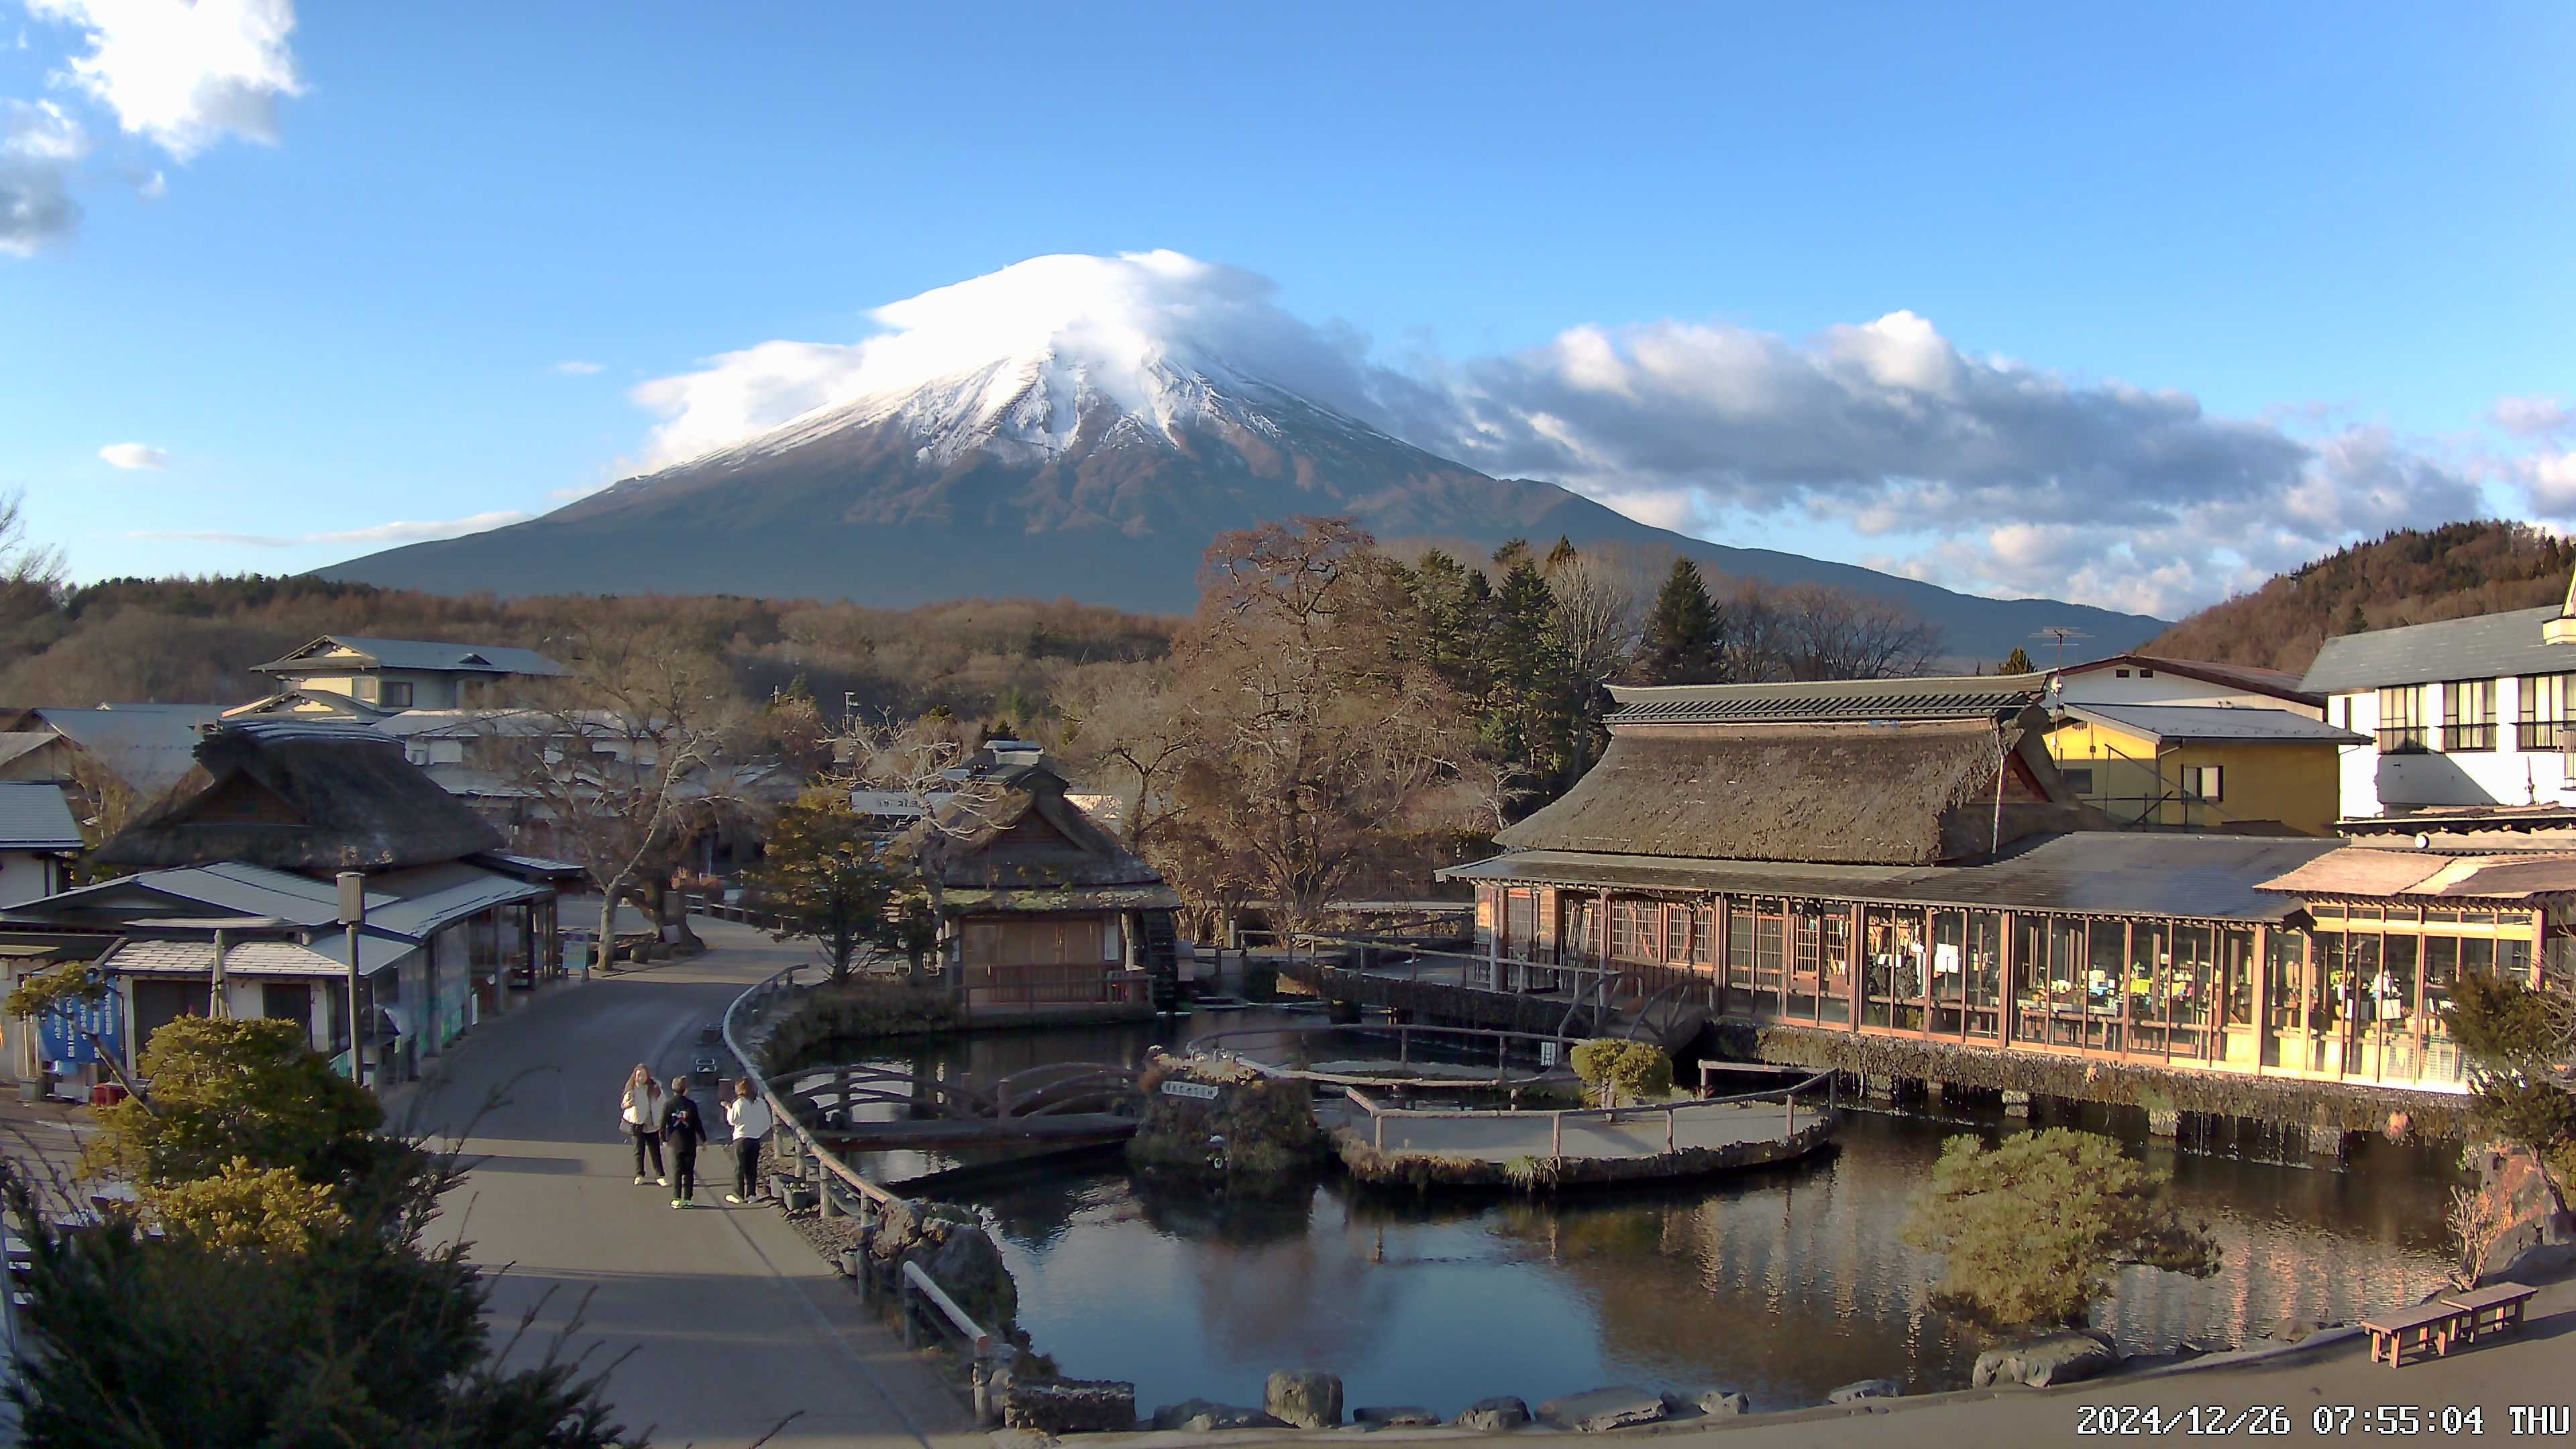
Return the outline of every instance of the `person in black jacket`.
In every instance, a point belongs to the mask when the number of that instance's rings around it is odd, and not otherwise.
[[[671,1097],[662,1109],[661,1134],[665,1146],[669,1148],[674,1210],[693,1204],[696,1181],[695,1168],[698,1148],[710,1135],[699,1104],[689,1095],[689,1078],[677,1075],[670,1083]]]

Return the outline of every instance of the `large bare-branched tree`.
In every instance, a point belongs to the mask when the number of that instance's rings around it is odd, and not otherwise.
[[[1788,678],[1802,680],[1894,678],[1922,675],[1941,649],[1941,630],[1903,606],[1881,598],[1812,583],[1782,590],[1774,599],[1782,664]]]
[[[1346,520],[1302,518],[1220,536],[1203,565],[1201,607],[1176,650],[1172,696],[1191,743],[1175,784],[1179,807],[1148,857],[1173,860],[1182,888],[1258,898],[1292,931],[1319,925],[1326,903],[1349,882],[1405,853],[1420,834],[1441,824],[1440,803],[1491,797],[1475,780],[1492,768],[1475,757],[1473,728],[1448,685],[1404,647],[1410,603],[1401,579],[1365,533]]]
[[[605,968],[613,951],[615,911],[621,899],[636,898],[658,920],[667,877],[690,840],[746,805],[735,745],[753,719],[716,658],[670,630],[591,621],[566,639],[566,675],[533,683],[518,707],[483,720],[479,751],[530,796],[552,832],[552,849],[579,864],[602,899],[596,960]]]

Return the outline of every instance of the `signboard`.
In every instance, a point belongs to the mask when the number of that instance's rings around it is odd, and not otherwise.
[[[1172,1096],[1212,1101],[1219,1097],[1219,1089],[1216,1085],[1169,1078],[1161,1084],[1161,1093]]]
[[[94,1001],[62,1001],[38,1019],[40,1054],[47,1062],[77,1065],[94,1063],[102,1060],[102,1046],[107,1057],[122,1059],[122,998],[111,992]]]
[[[1558,1064],[1559,1042],[1551,1040],[1541,1042],[1539,1046],[1539,1063],[1542,1068],[1553,1068]]]

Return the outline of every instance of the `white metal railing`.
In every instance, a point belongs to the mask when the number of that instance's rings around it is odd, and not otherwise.
[[[1837,1072],[1818,1072],[1792,1085],[1720,1097],[1701,1097],[1609,1107],[1573,1109],[1510,1109],[1488,1110],[1400,1108],[1381,1105],[1355,1085],[1343,1088],[1348,1099],[1372,1120],[1372,1146],[1383,1152],[1385,1145],[1385,1122],[1389,1119],[1420,1119],[1456,1121],[1547,1120],[1550,1127],[1550,1156],[1561,1156],[1564,1126],[1567,1120],[1617,1122],[1622,1117],[1664,1116],[1666,1153],[1678,1151],[1677,1122],[1681,1113],[1720,1107],[1734,1108],[1779,1099],[1784,1109],[1784,1140],[1798,1133],[1798,1098],[1823,1085],[1828,1097],[1823,1120],[1829,1120],[1838,1108]],[[1702,1063],[1703,1073],[1713,1070],[1773,1072],[1777,1069],[1728,1063]]]
[[[863,1248],[844,1255],[844,1268],[873,1299],[878,1287],[873,1257],[864,1245],[872,1238],[883,1212],[904,1199],[872,1182],[826,1149],[771,1083],[767,1069],[747,1047],[740,1033],[747,1011],[766,1010],[782,994],[795,988],[803,966],[784,968],[744,992],[729,1005],[721,1023],[725,1042],[774,1115],[773,1141],[782,1133],[796,1145],[795,1158],[815,1185],[818,1213],[826,1218],[848,1214],[860,1218]],[[935,1325],[969,1352],[973,1405],[979,1424],[990,1427],[998,1423],[999,1411],[990,1383],[1000,1357],[1016,1351],[971,1319],[919,1264],[905,1263],[895,1281],[906,1347],[919,1347],[920,1322],[935,1314]],[[835,1187],[846,1187],[855,1198],[853,1206],[839,1202]]]

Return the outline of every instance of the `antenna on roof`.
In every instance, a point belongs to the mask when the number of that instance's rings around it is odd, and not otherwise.
[[[2065,646],[2070,639],[2088,639],[2092,637],[2089,633],[2066,626],[2048,626],[2034,633],[2032,639],[2054,639],[2057,647],[2055,667],[2062,669]]]

